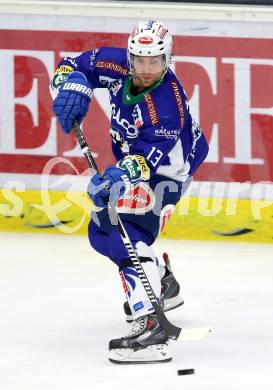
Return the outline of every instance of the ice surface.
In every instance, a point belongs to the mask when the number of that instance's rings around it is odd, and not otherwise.
[[[180,281],[185,302],[184,306],[166,314],[174,323],[186,327],[209,325],[213,326],[213,333],[206,341],[181,343],[172,341],[170,346],[173,356],[173,362],[165,364],[121,366],[112,364],[107,360],[108,341],[112,338],[125,335],[129,330],[122,312],[123,293],[118,274],[113,264],[90,249],[87,239],[80,236],[0,233],[0,390],[62,390],[129,389],[180,390],[273,389],[273,245],[160,240],[154,247],[158,255],[164,251],[169,253],[176,276]],[[177,369],[195,368],[195,375],[177,376]]]

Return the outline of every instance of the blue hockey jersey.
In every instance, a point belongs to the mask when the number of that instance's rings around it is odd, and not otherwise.
[[[86,52],[75,58],[68,57],[61,61],[52,81],[52,88],[57,90],[67,73],[75,70],[84,73],[93,89],[98,88],[108,88],[111,107],[111,123],[110,134],[112,138],[112,149],[115,157],[118,161],[128,154],[135,154],[144,156],[150,169],[152,175],[156,173],[182,182],[193,175],[208,153],[208,146],[205,138],[200,128],[191,116],[185,91],[173,72],[169,69],[162,80],[155,83],[152,87],[148,88],[137,95],[131,93],[132,80],[133,78],[129,71],[127,60],[127,50],[119,48],[101,48]]]

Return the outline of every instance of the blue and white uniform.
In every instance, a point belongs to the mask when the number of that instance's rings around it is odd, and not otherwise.
[[[158,81],[151,87],[138,94],[134,94],[132,83],[133,77],[129,70],[126,49],[105,47],[86,52],[75,58],[65,58],[60,63],[51,84],[52,90],[57,90],[69,73],[76,71],[83,73],[92,89],[99,88],[108,88],[111,107],[111,124],[110,133],[113,153],[118,163],[128,155],[142,156],[150,171],[149,179],[137,181],[136,186],[141,188],[150,199],[142,210],[134,210],[132,201],[132,207],[126,207],[127,192],[123,195],[118,204],[121,219],[139,256],[145,259],[149,258],[154,260],[153,264],[144,261],[145,271],[157,295],[160,296],[160,279],[155,274],[154,268],[157,262],[152,250],[151,246],[158,235],[162,224],[188,187],[194,174],[208,153],[208,146],[205,138],[200,128],[192,118],[184,89],[175,75],[169,68],[162,79]],[[107,208],[99,209],[95,207],[89,227],[89,238],[91,246],[116,263],[126,284],[127,296],[132,312],[138,317],[150,311],[151,307],[141,284],[137,283],[137,274],[128,260],[128,256],[115,225],[109,216]],[[68,90],[72,86],[66,85]]]
[[[139,154],[144,156],[151,170],[151,174],[159,174],[183,182],[194,173],[207,154],[208,146],[204,136],[199,127],[193,120],[190,113],[185,92],[181,84],[169,68],[164,79],[149,90],[134,97],[130,92],[132,77],[129,73],[127,61],[127,50],[116,48],[103,48],[86,52],[74,59],[66,58],[58,65],[84,73],[93,89],[98,88],[108,88],[111,107],[111,125],[110,134],[112,138],[113,153],[118,161],[126,154]],[[52,86],[57,82],[53,79]]]

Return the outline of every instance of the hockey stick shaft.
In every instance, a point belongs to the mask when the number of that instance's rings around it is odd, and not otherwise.
[[[139,258],[138,257],[119,215],[113,206],[112,208],[116,215],[117,224],[117,228],[119,232],[124,245],[127,251],[129,257],[132,262],[135,269],[136,270],[144,288],[156,314],[159,322],[162,327],[166,332],[170,338],[177,340],[180,338],[181,340],[185,339],[186,340],[189,335],[190,339],[195,339],[192,334],[185,334],[186,330],[178,327],[170,323],[165,315],[163,310],[158,301],[147,277],[144,271]],[[93,175],[99,172],[90,150],[80,127],[76,121],[75,121],[73,125],[73,130],[78,142],[81,149],[86,159],[91,170]],[[198,338],[204,338],[201,334]],[[202,334],[203,328],[200,328]],[[188,332],[192,332],[192,330],[188,330]]]

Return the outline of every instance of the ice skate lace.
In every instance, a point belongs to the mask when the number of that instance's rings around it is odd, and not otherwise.
[[[147,322],[147,317],[143,317],[136,320],[132,323],[132,327],[130,333],[125,337],[128,338],[135,336],[139,334],[145,329]]]

